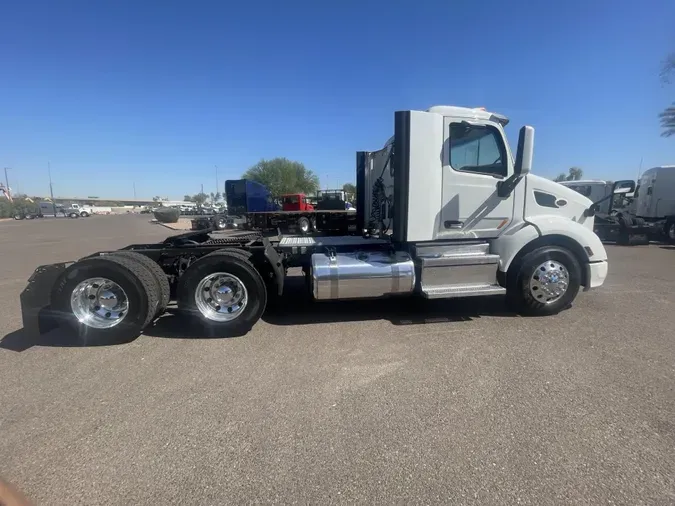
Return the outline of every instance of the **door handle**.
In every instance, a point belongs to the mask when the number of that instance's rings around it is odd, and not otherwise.
[[[455,229],[462,228],[464,224],[464,222],[456,220],[447,220],[445,221],[444,222],[444,227],[447,229]]]

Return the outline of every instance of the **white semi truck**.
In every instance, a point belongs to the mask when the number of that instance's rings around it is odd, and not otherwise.
[[[643,173],[636,188],[634,182],[629,180],[616,182],[596,180],[563,182],[562,184],[588,197],[595,202],[595,230],[602,240],[616,241],[622,244],[631,245],[648,243],[650,239],[663,240],[675,245],[675,165],[653,167]],[[622,207],[616,206],[613,197],[618,188],[631,188],[625,195],[629,203]]]
[[[608,271],[607,253],[593,229],[592,202],[573,190],[531,173],[534,135],[533,127],[521,128],[516,156],[512,155],[503,129],[509,120],[481,109],[437,105],[425,111],[409,110],[394,113],[394,136],[378,151],[357,153],[357,226],[351,235],[313,236],[251,234],[234,236],[208,229],[173,236],[160,243],[131,245],[121,250],[98,252],[73,263],[59,263],[37,267],[21,297],[24,325],[37,331],[65,324],[85,342],[119,342],[134,339],[175,300],[180,314],[203,324],[207,334],[225,336],[245,333],[259,320],[270,297],[283,296],[286,271],[291,267],[302,267],[314,299],[323,300],[416,296],[427,299],[505,295],[515,310],[528,315],[552,315],[568,307],[580,291],[602,286]]]

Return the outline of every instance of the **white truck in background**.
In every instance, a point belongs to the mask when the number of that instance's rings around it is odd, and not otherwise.
[[[526,126],[520,130],[517,153],[513,156],[504,131],[507,118],[479,109],[438,105],[425,111],[407,110],[394,113],[394,137],[379,151],[357,153],[357,194],[355,231],[346,235],[297,235],[248,233],[228,237],[214,230],[200,230],[171,237],[159,243],[129,245],[122,250],[95,253],[75,262],[38,266],[21,296],[24,325],[37,332],[55,324],[67,326],[86,343],[129,341],[137,336],[175,300],[182,316],[200,322],[209,336],[243,335],[260,319],[270,296],[283,296],[286,269],[301,266],[314,299],[325,300],[415,296],[428,299],[505,295],[514,310],[527,315],[551,315],[569,307],[582,287],[586,290],[602,285],[608,273],[607,253],[593,229],[592,201],[573,190],[531,173],[535,130]],[[343,214],[353,220],[354,213]]]
[[[72,203],[68,205],[68,207],[77,211],[81,217],[88,217],[95,213],[93,208],[84,204]]]
[[[616,182],[596,180],[562,182],[562,184],[588,197],[595,202],[595,230],[601,239],[627,245],[647,244],[650,240],[664,240],[675,245],[675,165],[653,167],[643,173],[636,188],[635,182],[629,180]],[[625,195],[624,205],[618,206],[613,195],[618,186],[624,188],[631,188]]]

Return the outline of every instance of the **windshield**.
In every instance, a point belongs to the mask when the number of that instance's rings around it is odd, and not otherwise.
[[[299,198],[296,194],[296,196],[284,196],[282,202],[285,204],[295,204],[299,203]]]

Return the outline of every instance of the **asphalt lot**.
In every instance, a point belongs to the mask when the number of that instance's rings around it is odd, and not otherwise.
[[[610,277],[602,289],[582,294],[573,308],[555,317],[528,319],[508,314],[498,298],[421,304],[412,301],[305,304],[296,282],[290,281],[296,303],[273,310],[244,338],[202,340],[168,314],[134,343],[109,347],[69,347],[56,340],[21,333],[19,294],[36,265],[80,257],[93,251],[161,239],[174,232],[150,223],[145,215],[0,223],[0,475],[23,489],[37,504],[120,504],[351,503],[374,504],[432,503],[471,504],[673,504],[675,496],[675,249],[656,245],[629,248],[609,247]]]

